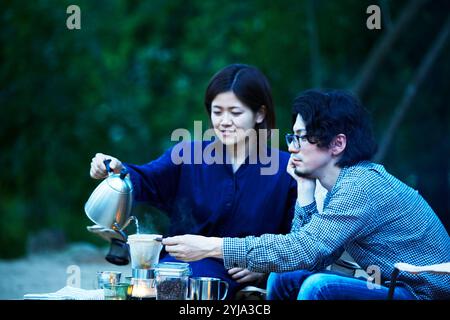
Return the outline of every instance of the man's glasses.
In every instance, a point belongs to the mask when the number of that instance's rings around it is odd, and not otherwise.
[[[286,142],[289,148],[293,143],[293,147],[298,150],[301,148],[301,142],[305,142],[307,140],[308,136],[309,135],[302,135],[290,134],[286,134],[285,139],[286,137]]]

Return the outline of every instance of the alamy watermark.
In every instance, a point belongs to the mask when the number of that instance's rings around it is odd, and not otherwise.
[[[377,5],[371,5],[367,7],[366,12],[366,13],[371,15],[366,19],[366,26],[369,30],[373,30],[375,29],[380,30],[381,28],[381,10],[379,6]]]
[[[81,29],[81,10],[79,6],[75,5],[69,5],[66,10],[66,13],[71,15],[67,17],[66,22],[66,27],[70,30],[76,29],[79,30]]]
[[[66,270],[66,272],[68,275],[66,281],[66,286],[74,287],[77,288],[81,288],[81,270],[79,266],[77,265],[69,265]]]
[[[191,141],[210,141],[217,135],[215,130],[210,128],[203,131],[202,121],[194,121],[194,135],[193,139],[190,131],[186,129],[182,128],[175,129],[171,135],[171,140],[180,142],[172,148],[171,155],[171,159],[174,164],[234,164],[236,159],[244,159],[248,156],[248,164],[262,164],[260,171],[261,175],[274,175],[278,173],[279,169],[279,154],[275,149],[279,149],[279,130],[275,129],[270,130],[264,129],[239,129],[233,130],[232,136],[222,138],[226,139],[231,147],[227,148],[226,155],[223,152],[223,145],[218,143],[211,143],[203,148],[202,143],[191,143]],[[243,140],[245,140],[245,147],[233,148],[238,144],[244,145]],[[270,154],[267,145],[270,141],[271,150]]]
[[[66,10],[66,13],[71,15],[66,18],[66,27],[70,30],[75,30],[73,29],[80,30],[81,28],[81,8],[77,5],[69,5]],[[366,27],[370,30],[375,30],[373,29],[381,30],[381,8],[377,5],[369,5],[366,10],[366,13],[371,15],[366,19]]]
[[[366,270],[366,274],[367,273],[369,277],[367,279],[367,288],[370,290],[377,289],[381,289],[381,270],[379,266],[375,265],[369,265]]]

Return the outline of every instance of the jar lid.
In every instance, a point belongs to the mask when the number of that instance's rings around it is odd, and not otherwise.
[[[154,269],[155,275],[174,276],[187,276],[191,275],[191,269],[189,264],[187,263],[171,262],[163,262],[158,264],[154,267]]]

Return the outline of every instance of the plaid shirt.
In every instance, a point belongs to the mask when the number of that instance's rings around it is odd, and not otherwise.
[[[345,249],[363,269],[375,266],[380,267],[382,281],[389,280],[395,263],[402,262],[418,265],[426,265],[450,262],[450,238],[440,220],[420,194],[388,173],[382,165],[365,161],[342,169],[332,190],[326,195],[323,212],[318,212],[315,202],[302,208],[297,203],[291,231],[288,235],[265,234],[259,237],[233,238],[224,238],[223,245],[224,264],[226,268],[240,267],[259,272],[279,272],[303,269],[314,270],[321,270],[340,257]],[[414,274],[400,273],[398,280],[419,299],[450,299],[450,276],[427,273]]]

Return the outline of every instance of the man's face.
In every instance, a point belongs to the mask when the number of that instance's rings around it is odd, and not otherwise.
[[[292,142],[289,146],[289,151],[291,154],[292,161],[295,166],[294,173],[301,177],[310,178],[319,178],[324,168],[325,168],[332,162],[332,156],[330,151],[325,148],[318,148],[316,144],[312,144],[305,138],[299,140],[300,146],[298,150]],[[301,136],[307,134],[304,122],[299,113],[293,127],[293,131],[296,135]]]

